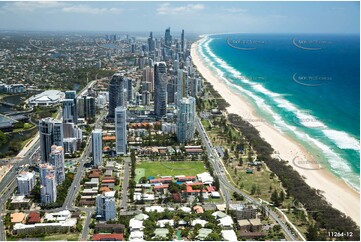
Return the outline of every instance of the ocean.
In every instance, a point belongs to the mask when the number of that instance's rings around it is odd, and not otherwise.
[[[360,53],[359,35],[302,34],[220,34],[218,35],[208,35],[203,38],[198,46],[198,52],[211,69],[216,72],[219,77],[237,93],[247,99],[260,116],[264,120],[299,143],[315,157],[317,163],[342,179],[356,190],[360,190]],[[251,123],[256,126],[254,119]]]

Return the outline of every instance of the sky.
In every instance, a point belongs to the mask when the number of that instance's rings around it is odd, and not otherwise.
[[[171,2],[88,2],[84,1],[70,2],[53,1],[49,2],[0,2],[0,30],[63,31],[163,31],[168,27],[176,31],[183,29],[190,33],[200,34],[233,32],[244,33],[359,33],[360,27],[360,9],[359,2],[203,2]]]

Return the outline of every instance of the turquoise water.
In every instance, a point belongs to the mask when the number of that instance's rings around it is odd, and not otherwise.
[[[360,157],[360,75],[359,36],[353,35],[290,35],[232,34],[230,35],[211,35],[202,39],[198,51],[211,68],[229,85],[238,93],[248,99],[262,117],[277,128],[299,142],[314,155],[316,161],[359,191]]]

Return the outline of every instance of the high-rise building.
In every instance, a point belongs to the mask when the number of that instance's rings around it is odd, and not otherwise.
[[[75,112],[75,107],[74,100],[72,99],[64,99],[62,103],[62,109],[63,123],[74,123],[75,119],[75,115],[74,110]]]
[[[48,162],[49,158],[49,155],[51,151],[51,147],[52,145],[63,146],[63,125],[61,121],[50,118],[45,118],[39,121],[40,145],[40,150],[41,162],[44,163]]]
[[[184,96],[180,101],[178,106],[177,127],[177,139],[179,143],[186,143],[192,141],[194,137],[195,129],[195,117],[196,111],[195,98],[191,97],[186,98]]]
[[[96,112],[95,98],[91,96],[87,95],[84,95],[80,98],[79,103],[79,117],[81,117],[87,119],[87,120],[95,118]]]
[[[100,166],[102,163],[102,129],[96,129],[92,131],[92,150],[93,162],[94,166]]]
[[[50,175],[54,175],[55,177],[55,170],[53,166],[47,163],[43,163],[45,164],[39,164],[39,171],[40,181],[40,185],[45,186],[46,182],[46,176]]]
[[[142,92],[142,105],[146,105],[144,106],[150,105],[150,92],[146,90]]]
[[[155,42],[153,38],[153,34],[154,33],[150,32],[150,35],[148,39],[148,48],[149,52],[151,52],[155,50]]]
[[[127,79],[128,83],[127,81],[127,99],[129,102],[133,101],[134,98],[133,93],[133,83],[132,79]]]
[[[181,37],[181,52],[184,52],[185,48],[185,39],[184,30],[182,30]]]
[[[198,97],[199,93],[198,89],[199,87],[198,81],[201,81],[197,78],[196,78],[192,77],[194,78],[189,78],[188,81],[188,88],[189,92],[188,92],[190,96],[194,97]]]
[[[65,100],[73,100],[73,105],[71,105],[72,109],[71,108],[70,113],[73,119],[74,120],[70,121],[76,124],[77,124],[78,115],[77,106],[77,98],[76,91],[66,91],[65,94]]]
[[[126,123],[127,109],[124,107],[117,107],[115,110],[115,121],[116,141],[116,151],[117,155],[126,154],[127,152],[127,132]]]
[[[165,32],[165,47],[166,49],[170,49],[172,44],[172,37],[170,33],[170,27],[166,29]]]
[[[45,186],[41,186],[41,200],[42,204],[47,204],[56,202],[57,197],[56,180],[55,176],[54,174],[50,174],[45,177]]]
[[[102,194],[98,194],[96,199],[96,203],[97,207],[96,208],[97,214],[96,218],[104,220],[107,221],[112,220],[117,217],[116,216],[115,199],[115,191],[108,191],[110,192],[105,192]]]
[[[177,98],[176,103],[178,104],[180,100],[184,97],[186,97],[188,93],[187,92],[187,71],[186,71],[182,69],[178,69],[177,82]]]
[[[168,104],[173,103],[175,103],[175,97],[177,89],[176,82],[176,78],[173,76],[172,75],[167,85],[167,102]]]
[[[31,192],[35,185],[35,172],[21,172],[17,177],[18,194],[25,196],[30,195]]]
[[[53,166],[55,169],[55,174],[56,172],[55,178],[56,176],[56,181],[58,185],[62,183],[65,179],[65,175],[64,158],[64,151],[63,147],[54,145],[51,147],[51,151],[49,155],[49,164]]]
[[[127,85],[127,81],[126,80],[122,74],[117,73],[115,74],[114,74],[110,82],[109,87],[109,109],[108,118],[110,119],[114,119],[115,109],[115,108],[119,106],[123,106],[126,107],[127,98],[126,94],[127,95],[125,87]]]
[[[167,101],[167,74],[166,63],[164,62],[156,62],[154,66],[154,111],[157,118],[160,118],[166,115]]]

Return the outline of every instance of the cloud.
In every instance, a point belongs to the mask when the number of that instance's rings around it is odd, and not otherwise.
[[[119,13],[123,11],[123,9],[119,8],[103,8],[93,7],[86,5],[72,5],[74,6],[70,6],[62,8],[62,12],[75,13],[96,14],[111,13]]]
[[[17,2],[9,2],[3,5],[0,9],[1,12],[20,12],[22,11],[31,12],[38,9],[43,9],[50,8],[48,9],[57,8],[64,6],[65,4],[64,2],[48,1],[38,1],[40,2],[33,1],[19,2],[21,1]]]
[[[248,12],[248,9],[241,8],[237,8],[234,7],[230,8],[224,8],[222,9],[230,13],[243,13]]]
[[[159,5],[161,6],[158,8],[157,9],[157,14],[162,15],[172,15],[187,14],[196,12],[204,9],[204,5],[200,4],[189,4],[182,6],[177,7],[173,6],[172,7],[170,3],[164,3]]]

